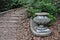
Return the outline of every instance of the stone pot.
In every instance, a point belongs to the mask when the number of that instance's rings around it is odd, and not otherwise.
[[[47,36],[51,34],[51,30],[44,26],[46,24],[51,21],[50,20],[47,16],[49,13],[41,12],[43,13],[35,13],[36,17],[34,17],[34,18],[30,20],[30,29],[33,34],[37,36]]]

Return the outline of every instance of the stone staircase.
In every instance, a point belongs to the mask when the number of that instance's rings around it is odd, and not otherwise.
[[[23,13],[22,11],[25,9],[21,10],[20,11],[20,7],[19,9],[17,8],[18,9],[13,9],[5,13],[4,11],[4,15],[3,13],[0,17],[0,40],[16,40],[17,34],[17,29],[19,28],[20,24],[19,17],[24,14]]]

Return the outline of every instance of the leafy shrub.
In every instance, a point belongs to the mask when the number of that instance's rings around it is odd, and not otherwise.
[[[56,6],[55,6],[51,3],[46,3],[43,1],[39,2],[41,1],[37,1],[37,2],[33,4],[33,6],[28,8],[28,11],[31,13],[32,17],[34,13],[39,12],[47,12],[52,15],[55,16],[57,12],[57,10]]]
[[[8,10],[13,8],[20,7],[19,3],[18,5],[18,0],[0,0],[0,12],[3,11]]]
[[[33,4],[35,0],[0,0],[0,12],[3,11],[8,10],[14,8],[26,6],[28,7],[28,6],[32,5],[32,2]]]
[[[34,0],[18,0],[18,4],[22,5],[23,7],[27,7],[32,6],[32,4],[36,1]]]
[[[46,25],[48,26],[52,25],[56,20],[56,16],[55,18],[54,16],[50,14],[46,16],[51,19],[50,20],[50,22]]]
[[[0,0],[0,11],[2,11],[7,10],[11,8],[13,4],[13,1],[11,0]]]
[[[37,2],[35,6],[37,7],[35,8],[38,8],[42,10],[43,12],[47,12],[53,15],[55,15],[55,14],[57,11],[56,7],[51,3],[46,3],[43,1],[39,2]]]
[[[57,10],[57,9],[55,5],[49,2],[43,1],[36,1],[36,3],[35,3],[30,7],[28,8],[28,12],[32,13],[31,14],[32,20],[35,16],[35,13],[40,12],[48,12],[49,13],[48,17],[52,20],[47,24],[50,25],[56,20],[55,14],[56,16]]]
[[[58,11],[56,12],[60,14],[60,0],[53,0],[52,3],[56,6],[58,10]]]

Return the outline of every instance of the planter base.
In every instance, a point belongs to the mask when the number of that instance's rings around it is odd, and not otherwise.
[[[30,29],[32,33],[36,36],[49,36],[51,34],[51,30],[47,28],[42,25],[37,26],[39,25],[37,24],[31,19],[30,20]]]

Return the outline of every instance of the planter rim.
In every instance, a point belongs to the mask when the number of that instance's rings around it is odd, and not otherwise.
[[[40,13],[36,13],[34,14],[40,16],[44,15],[48,15],[50,13],[42,12]]]

